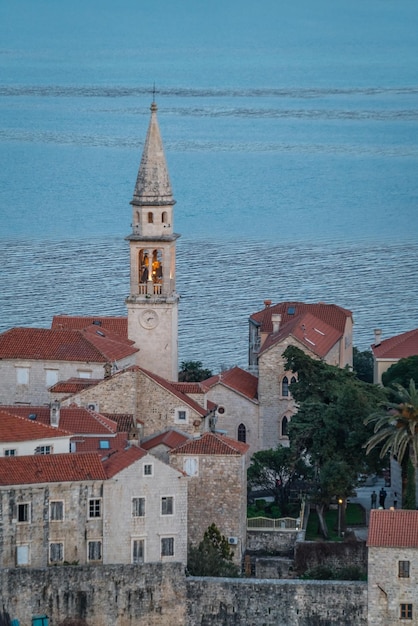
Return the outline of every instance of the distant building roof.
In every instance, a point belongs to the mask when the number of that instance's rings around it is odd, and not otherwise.
[[[28,419],[12,413],[14,407],[10,407],[10,411],[0,408],[0,442],[17,442],[30,441],[48,438],[58,438],[69,437],[71,433],[61,428],[57,428],[43,423]]]
[[[79,454],[66,453],[62,454],[41,455],[0,458],[0,486],[56,482],[63,482],[87,480],[104,480],[106,476],[105,470],[98,454],[94,453]]]
[[[106,363],[125,358],[137,352],[132,342],[101,328],[92,325],[81,330],[58,330],[34,328],[13,328],[0,335],[0,358],[7,359],[25,358],[26,359],[48,361],[85,361]]]
[[[369,530],[367,543],[368,547],[410,548],[418,548],[418,511],[414,510],[386,510],[376,509],[370,511]]]
[[[221,455],[238,456],[243,455],[249,450],[249,445],[224,436],[216,433],[206,433],[201,436],[202,437],[190,439],[186,442],[180,445],[175,449],[171,451],[171,454],[212,455]]]
[[[56,330],[81,330],[91,325],[94,325],[105,330],[108,330],[115,334],[120,335],[123,339],[128,339],[128,321],[127,316],[75,316],[62,314],[54,316],[51,325],[51,329]]]
[[[172,383],[161,377],[149,371],[142,368],[137,368],[141,371],[147,376],[171,393],[191,408],[202,417],[206,416],[208,412],[199,404],[194,400],[179,390],[177,383]]]
[[[202,387],[206,391],[217,384],[222,384],[229,388],[234,390],[252,400],[256,400],[258,396],[257,394],[258,386],[258,378],[252,374],[236,366],[228,370],[213,376],[200,383]]]
[[[371,347],[375,358],[384,358],[397,360],[408,357],[418,355],[418,328],[381,341],[378,345],[374,344]]]
[[[94,435],[111,434],[115,434],[118,429],[117,422],[94,411],[82,407],[74,406],[69,407],[60,407],[59,428],[74,434],[89,434]],[[1,406],[0,409],[5,410],[11,413],[28,419],[31,414],[36,416],[34,421],[50,426],[50,411],[49,407],[41,406]]]
[[[92,379],[76,377],[73,377],[69,379],[57,382],[56,384],[49,388],[49,393],[64,393],[70,395],[76,394],[85,389],[89,387],[94,386],[101,382],[104,379]]]
[[[160,445],[164,445],[169,448],[172,449],[176,448],[186,442],[191,438],[186,435],[178,431],[172,429],[161,433],[151,436],[146,439],[141,441],[141,447],[147,450],[151,450],[156,447]]]
[[[271,305],[268,303],[264,309],[251,315],[249,319],[259,324],[263,333],[269,333],[273,332],[272,314],[281,314],[281,325],[285,324],[289,321],[306,313],[310,313],[313,316],[339,331],[342,335],[344,331],[347,318],[352,318],[352,311],[333,304],[319,303],[307,303],[291,301]]]

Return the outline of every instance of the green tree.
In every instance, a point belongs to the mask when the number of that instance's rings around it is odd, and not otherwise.
[[[328,534],[323,514],[334,499],[342,499],[342,529],[345,525],[345,510],[346,500],[352,493],[357,483],[359,473],[375,471],[379,465],[378,454],[368,457],[364,454],[363,445],[371,434],[371,427],[364,424],[364,417],[374,411],[385,396],[381,388],[361,381],[349,370],[336,367],[319,360],[312,359],[301,350],[290,345],[283,354],[286,360],[285,368],[298,373],[298,381],[289,387],[298,407],[298,411],[289,424],[289,435],[291,446],[297,454],[306,457],[313,466],[315,477],[313,496],[322,532],[326,539]]]
[[[292,489],[298,481],[305,480],[311,475],[311,468],[307,466],[303,459],[297,456],[292,449],[279,446],[275,449],[263,450],[255,453],[252,457],[250,466],[247,473],[248,479],[248,485],[250,490],[259,489],[266,491],[273,497],[276,504],[280,509],[282,515],[285,516],[289,514],[289,502]]]
[[[382,382],[384,386],[389,387],[399,384],[406,388],[408,387],[411,379],[414,379],[416,385],[418,385],[418,355],[402,359],[401,359],[390,367],[382,376]]]
[[[197,576],[230,577],[239,577],[239,572],[238,568],[233,562],[233,552],[225,536],[222,535],[216,525],[213,522],[205,531],[203,539],[197,547],[189,545],[188,556],[188,571],[190,575]]]
[[[208,369],[204,369],[201,361],[183,361],[181,363],[180,370],[178,376],[178,380],[181,382],[199,382],[208,378],[212,377],[212,371]]]
[[[371,350],[360,351],[355,347],[353,347],[353,369],[358,378],[364,382],[373,383],[373,376],[374,366],[373,355]]]
[[[380,457],[383,458],[388,454],[395,457],[401,465],[406,454],[410,458],[414,471],[413,481],[416,486],[418,466],[418,393],[414,380],[410,379],[409,390],[399,384],[395,385],[396,395],[396,402],[385,402],[381,404],[380,410],[372,413],[364,420],[367,425],[374,424],[374,432],[365,445],[367,455],[378,447],[380,448]]]

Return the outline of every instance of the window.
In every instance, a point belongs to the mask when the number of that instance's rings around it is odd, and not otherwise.
[[[110,449],[110,442],[107,440],[100,440],[99,443],[99,449]]]
[[[58,370],[52,369],[47,369],[45,370],[46,382],[46,387],[51,387],[57,383],[58,381]]]
[[[29,545],[21,545],[16,547],[16,564],[17,566],[28,565],[29,563]]]
[[[143,468],[143,472],[144,476],[152,476],[153,474],[153,465],[151,464],[144,464]]]
[[[64,505],[63,501],[50,501],[50,520],[53,521],[62,521],[64,518]]]
[[[5,457],[16,456],[16,449],[7,449],[4,451],[4,455]]]
[[[281,423],[281,436],[284,437],[288,436],[288,420],[287,416],[284,416]]]
[[[172,515],[173,513],[173,502],[174,498],[170,496],[166,496],[161,498],[161,514],[164,515]]]
[[[42,445],[44,446],[39,446],[35,448],[35,454],[40,455],[47,455],[52,454],[53,449],[51,445]]]
[[[52,563],[60,563],[64,561],[64,544],[62,543],[50,543],[49,548],[49,562]]]
[[[144,561],[144,545],[145,543],[143,539],[136,539],[132,540],[132,563],[143,563]]]
[[[286,396],[286,398],[289,394],[289,382],[287,376],[284,376],[282,380],[282,396]]]
[[[154,219],[153,212],[148,212],[148,223],[153,223]]]
[[[399,561],[398,564],[398,577],[401,578],[409,578],[410,576],[410,561]]]
[[[162,213],[162,223],[166,224],[168,220],[167,217],[167,213],[168,212],[164,211]]]
[[[83,378],[90,379],[92,375],[92,372],[88,370],[78,370],[78,376],[79,378]]]
[[[20,523],[26,523],[30,521],[30,505],[29,503],[25,503],[23,504],[18,504],[17,507],[17,521]]]
[[[225,414],[225,407],[221,406],[219,406],[217,410],[218,414],[223,415]]]
[[[174,538],[172,537],[161,538],[161,555],[162,557],[167,556],[174,556]]]
[[[89,502],[89,518],[100,518],[101,516],[101,500],[99,499],[90,499]]]
[[[244,442],[245,444],[246,440],[246,429],[245,425],[241,423],[238,427],[238,432],[237,437],[238,441]]]
[[[141,497],[136,497],[132,498],[132,516],[135,517],[141,517],[145,516],[145,498]]]
[[[400,606],[400,618],[403,619],[408,619],[412,620],[412,604],[406,603],[401,603]]]
[[[198,459],[195,457],[185,457],[183,463],[183,469],[186,474],[190,476],[197,476],[198,474]]]
[[[101,561],[102,559],[102,542],[100,541],[89,541],[88,544],[88,560],[91,561]]]
[[[29,378],[30,368],[28,367],[16,367],[16,375],[17,385],[28,385],[29,383]]]
[[[177,417],[178,421],[186,421],[186,411],[182,410],[179,410],[177,413]]]

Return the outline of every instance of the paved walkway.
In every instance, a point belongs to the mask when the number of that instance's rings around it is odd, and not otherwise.
[[[353,528],[356,537],[361,540],[367,540],[369,518],[371,506],[371,495],[374,490],[377,495],[377,508],[379,505],[379,491],[384,486],[387,492],[387,496],[385,504],[386,508],[388,508],[393,505],[393,499],[390,487],[385,487],[385,483],[384,478],[378,478],[373,484],[369,479],[365,485],[357,489],[354,497],[349,498],[349,503],[358,503],[362,505],[366,512],[366,527],[357,527]]]

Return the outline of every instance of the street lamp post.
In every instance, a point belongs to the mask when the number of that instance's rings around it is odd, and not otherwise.
[[[338,500],[338,537],[341,537],[341,521],[342,507],[343,501],[340,497]]]

